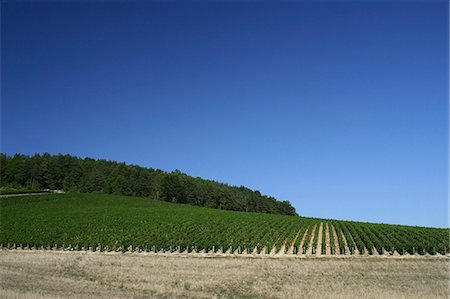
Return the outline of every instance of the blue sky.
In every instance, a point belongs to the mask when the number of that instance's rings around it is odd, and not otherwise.
[[[442,227],[448,227],[448,5],[445,1],[417,2],[354,2],[242,2],[100,3],[75,2],[67,3],[2,3],[1,54],[1,151],[8,154],[62,153],[121,161],[170,171],[178,169],[189,174],[237,185],[244,185],[293,204],[300,215],[328,218]]]

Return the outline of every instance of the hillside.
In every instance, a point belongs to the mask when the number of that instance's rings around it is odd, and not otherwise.
[[[30,156],[19,154],[8,156],[0,153],[0,187],[10,187],[31,190],[56,189],[74,192],[100,192],[108,194],[149,197],[159,200],[228,210],[291,215],[298,214],[288,201],[278,201],[274,198],[242,186],[239,187],[187,175],[177,170],[169,173],[158,169],[146,168],[113,161],[99,160],[88,158],[83,159],[68,155],[37,154]]]
[[[63,248],[71,250],[129,251],[178,252],[206,251],[238,253],[312,255],[345,255],[444,254],[449,252],[449,229],[445,229],[353,222],[279,215],[228,211],[163,202],[145,198],[97,194],[68,193],[60,195],[54,194],[46,195],[0,198],[0,233],[0,243],[2,247],[13,248]]]

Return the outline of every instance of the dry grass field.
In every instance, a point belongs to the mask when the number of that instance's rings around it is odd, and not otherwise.
[[[128,253],[122,254],[112,254],[85,252],[11,251],[0,251],[1,298],[449,298],[449,257],[372,258],[368,257],[328,258],[296,258],[208,257]]]

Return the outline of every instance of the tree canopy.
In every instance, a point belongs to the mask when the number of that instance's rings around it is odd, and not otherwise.
[[[242,186],[239,187],[187,175],[178,170],[170,172],[112,161],[87,158],[80,158],[69,155],[36,154],[32,156],[17,154],[10,156],[0,153],[0,187],[7,186],[34,189],[58,189],[75,192],[100,192],[110,194],[150,197],[159,200],[215,208],[238,211],[270,213],[290,215],[297,215],[295,210],[288,201],[278,201],[274,198]]]

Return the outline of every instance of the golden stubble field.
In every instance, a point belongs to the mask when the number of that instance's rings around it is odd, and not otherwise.
[[[406,258],[384,257],[311,258],[235,257],[211,257],[136,253],[112,254],[85,252],[65,252],[0,250],[1,298],[445,298],[449,298],[450,259],[446,257],[412,257]]]

